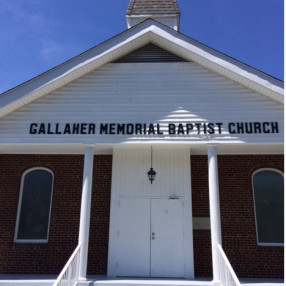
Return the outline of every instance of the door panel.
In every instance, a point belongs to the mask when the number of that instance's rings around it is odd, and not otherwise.
[[[119,242],[117,268],[118,266],[117,276],[127,276],[150,277],[150,199],[120,199],[119,214],[119,231],[118,236]]]
[[[178,200],[160,199],[125,199],[121,198],[119,208],[118,256],[117,257],[117,276],[154,277],[171,277],[184,278],[184,248],[183,225],[183,206],[182,201]]]
[[[153,199],[151,203],[151,277],[184,277],[184,248],[183,225],[183,208],[182,201],[178,200],[160,199]]]

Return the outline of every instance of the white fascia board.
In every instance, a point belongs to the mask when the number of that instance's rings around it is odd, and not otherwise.
[[[51,143],[28,143],[22,142],[17,144],[9,142],[9,143],[0,143],[0,154],[83,154],[86,145],[82,143],[69,143],[71,142],[50,144]],[[262,143],[243,143],[239,142],[233,143],[220,142],[216,144],[214,143],[217,148],[218,154],[222,155],[256,155],[268,154],[284,155],[284,147],[283,143],[272,143],[268,144]],[[208,143],[196,143],[182,142],[148,141],[147,144],[166,146],[172,148],[189,148],[192,154],[206,154]],[[121,148],[125,146],[128,148],[132,147],[136,148],[140,145],[146,145],[146,142],[139,140],[135,142],[121,143],[116,143],[110,144],[106,143],[98,144],[94,144],[95,154],[112,154],[114,148],[120,146]]]
[[[0,117],[1,117],[42,96],[55,90],[92,71],[107,63],[115,60],[150,42],[151,42],[188,60],[195,62],[246,86],[254,90],[270,97],[282,103],[284,102],[284,96],[283,83],[276,79],[239,62],[197,42],[170,28],[151,19],[149,19],[99,45],[79,55],[49,71],[15,88],[0,95]]]
[[[177,31],[179,30],[180,14],[142,14],[138,15],[130,15],[132,16],[127,15],[126,18],[127,25],[128,29],[129,29],[148,19],[156,21],[164,25]],[[165,21],[169,21],[167,20],[171,20],[169,24]],[[170,24],[172,21],[172,25]]]
[[[139,15],[126,17],[127,25],[128,29],[129,29],[137,25],[142,22],[146,21],[147,19],[151,19],[168,27],[177,31],[179,30],[179,20],[180,16],[179,15],[171,14],[156,14],[152,15],[147,15],[143,16]]]

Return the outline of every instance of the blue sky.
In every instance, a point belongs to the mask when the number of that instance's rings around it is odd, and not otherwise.
[[[125,12],[130,0],[0,0],[0,93],[1,93],[22,83],[116,35],[126,29]],[[283,0],[177,0],[181,11],[181,23],[180,32],[229,56],[282,80],[284,76],[283,18],[284,14]]]

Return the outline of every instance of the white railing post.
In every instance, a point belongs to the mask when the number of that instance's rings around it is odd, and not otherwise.
[[[219,198],[218,170],[217,157],[217,151],[215,146],[210,145],[208,148],[208,164],[209,186],[209,193],[210,213],[211,235],[212,252],[213,280],[213,284],[220,284],[219,277],[220,277],[219,272],[220,271],[219,266],[219,259],[217,245],[222,244],[221,231],[220,209]]]
[[[82,244],[82,249],[80,253],[79,268],[79,280],[86,281],[87,270],[88,250],[89,236],[90,214],[91,204],[92,184],[93,166],[94,152],[94,148],[91,146],[87,146],[85,149],[84,161],[83,182],[82,193],[81,210],[80,217],[79,240],[79,244]]]
[[[78,279],[78,272],[79,258],[82,245],[80,244],[76,248],[66,264],[57,278],[53,285],[54,286],[66,286],[75,285]]]
[[[222,245],[217,245],[217,251],[219,258],[219,272],[220,278],[219,276],[220,284],[220,285],[225,286],[239,286],[241,285],[229,261],[221,246]]]

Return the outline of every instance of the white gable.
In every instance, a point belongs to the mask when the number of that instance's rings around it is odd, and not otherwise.
[[[27,144],[98,144],[147,143],[177,143],[203,146],[210,143],[236,144],[240,143],[255,144],[278,144],[280,147],[271,151],[280,153],[283,140],[283,106],[279,103],[192,62],[179,62],[176,63],[109,63],[69,84],[26,105],[3,118],[0,122],[0,144],[11,144],[21,142]]]

